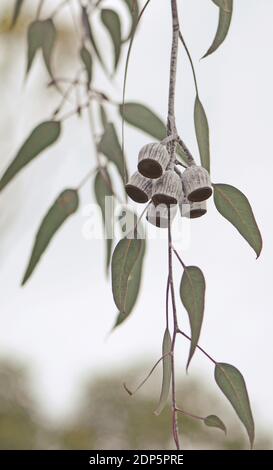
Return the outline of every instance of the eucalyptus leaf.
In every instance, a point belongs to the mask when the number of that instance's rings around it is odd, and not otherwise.
[[[247,390],[245,382],[243,377],[239,370],[230,364],[222,363],[217,363],[215,367],[215,381],[226,397],[230,402],[242,423],[244,424],[248,434],[251,446],[253,447],[255,432],[254,422]]]
[[[112,274],[112,290],[115,303],[121,315],[127,315],[130,309],[127,304],[128,300],[127,299],[131,277],[136,264],[140,257],[143,249],[143,239],[124,238],[120,240],[115,248],[112,258],[111,266]]]
[[[73,189],[65,189],[59,196],[51,207],[42,221],[36,236],[34,244],[29,263],[26,270],[22,283],[23,286],[31,276],[41,257],[44,253],[53,237],[57,231],[63,224],[69,216],[75,213],[78,208],[79,200],[77,191]]]
[[[113,195],[112,184],[110,176],[106,167],[101,167],[98,171],[95,178],[94,187],[95,194],[96,200],[100,208],[101,209],[104,227],[104,236],[106,240],[106,248],[107,252],[106,261],[106,271],[108,271],[111,259],[112,250],[113,232],[112,228],[113,222],[113,215],[112,204],[106,214],[106,206],[108,199]],[[112,197],[111,199],[112,203],[113,201]]]
[[[120,105],[120,113],[126,122],[136,128],[148,134],[156,139],[156,140],[161,141],[166,138],[166,126],[160,118],[152,111],[147,107],[141,104],[133,102],[128,102],[123,105]],[[187,157],[183,151],[180,148],[176,150],[178,154],[185,163],[187,163]]]
[[[172,342],[169,330],[166,328],[164,335],[162,348],[162,352],[163,360],[162,358],[163,370],[162,385],[159,403],[157,409],[155,410],[155,414],[158,415],[162,412],[166,405],[168,399],[171,381],[172,373],[172,361],[170,353],[171,351]]]
[[[233,6],[233,0],[227,0],[224,2],[218,2],[214,1],[214,3],[218,4],[225,4],[225,6],[219,8],[219,17],[217,31],[211,46],[203,57],[204,58],[216,51],[224,41],[228,33],[230,26],[232,18]]]
[[[114,66],[116,70],[120,57],[121,49],[121,22],[118,14],[114,10],[108,9],[101,9],[101,19],[111,38],[113,43],[115,55]]]
[[[212,0],[217,6],[221,8],[225,11],[227,12],[231,12],[232,10],[232,2],[229,1],[231,0]]]
[[[61,130],[61,126],[60,122],[54,121],[48,121],[42,123],[35,128],[19,150],[16,156],[7,169],[2,177],[0,181],[0,191],[4,189],[4,188],[17,174],[21,170],[37,156],[44,150],[56,142],[56,141],[60,135]]]
[[[107,158],[115,164],[122,179],[127,179],[127,170],[125,160],[119,140],[113,123],[108,123],[105,128],[105,130],[98,147],[99,152],[103,153]]]
[[[45,64],[50,75],[52,76],[52,71],[51,62],[52,54],[56,38],[56,29],[52,19],[48,19],[43,21],[37,20],[31,23],[28,29],[28,46],[27,69],[27,75],[30,70],[37,52],[41,49],[42,51]]]
[[[21,11],[24,1],[25,0],[15,0],[15,4],[12,18],[11,27],[11,28],[14,27],[17,21]]]
[[[93,31],[91,25],[90,19],[87,10],[86,6],[82,6],[82,23],[85,34],[91,45],[102,67],[107,74],[108,74],[105,64],[100,51],[97,45]]]
[[[82,46],[82,47],[80,50],[80,56],[83,63],[85,67],[87,75],[87,80],[88,78],[87,85],[89,89],[92,80],[92,76],[93,66],[92,57],[88,49],[84,46]]]
[[[126,299],[126,303],[125,307],[124,312],[119,312],[115,323],[114,328],[118,326],[126,320],[132,311],[136,303],[140,290],[142,276],[144,257],[145,257],[146,243],[144,239],[142,241],[142,247],[139,258],[136,262],[134,268],[133,268],[128,282],[128,286]]]
[[[262,237],[249,202],[245,195],[239,190],[231,185],[223,184],[213,184],[214,192],[214,201],[217,209],[223,217],[225,217],[239,232],[254,250],[259,258],[262,248]]]
[[[180,296],[183,304],[188,313],[191,330],[191,343],[189,355],[187,363],[187,369],[189,365],[196,348],[200,335],[204,314],[205,292],[206,289],[204,276],[201,270],[195,266],[185,266],[180,286]]]
[[[209,128],[207,119],[205,111],[201,102],[198,96],[197,96],[195,101],[194,114],[195,129],[199,150],[201,161],[202,166],[207,169],[208,172],[210,172],[210,151],[209,132]]]
[[[210,415],[203,419],[206,426],[210,427],[214,427],[222,430],[226,433],[226,427],[222,420],[217,416],[215,415]]]

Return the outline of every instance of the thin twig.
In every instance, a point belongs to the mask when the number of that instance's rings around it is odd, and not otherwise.
[[[174,286],[173,279],[172,254],[172,244],[171,225],[170,208],[168,208],[168,268],[169,272],[168,276],[171,293],[172,304],[173,316],[173,332],[171,348],[171,357],[172,379],[171,387],[172,389],[172,426],[173,436],[177,450],[181,449],[180,448],[178,429],[177,417],[176,404],[176,390],[175,371],[174,354],[176,338],[177,333],[178,329],[178,324],[176,307]]]
[[[193,75],[196,92],[197,96],[199,96],[199,94],[197,80],[195,71],[192,58],[188,48],[186,44],[180,29],[179,34],[179,38],[181,41],[183,45],[189,60],[191,67]]]
[[[212,362],[216,365],[217,363],[217,361],[210,356],[201,346],[197,345],[196,347]],[[177,332],[186,338],[190,341],[191,341],[191,337],[186,334],[186,333],[179,329],[178,328]]]
[[[176,249],[172,246],[172,249],[179,261],[184,269],[186,269],[186,266],[181,257],[178,253]]]
[[[44,2],[44,0],[40,0],[38,6],[36,15],[36,19],[37,21],[40,17],[42,9]]]
[[[204,421],[204,418],[193,414],[183,410],[180,408],[176,408],[176,411],[181,413],[192,418]]]

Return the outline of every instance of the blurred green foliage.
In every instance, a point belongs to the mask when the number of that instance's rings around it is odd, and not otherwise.
[[[0,449],[166,449],[173,448],[172,438],[170,433],[171,425],[170,409],[166,408],[159,417],[154,414],[159,388],[157,379],[160,374],[156,374],[135,396],[128,396],[122,385],[124,379],[129,379],[129,384],[136,384],[147,368],[142,365],[132,370],[100,377],[82,384],[81,395],[73,418],[66,425],[60,422],[50,426],[42,419],[38,404],[34,400],[31,390],[31,379],[27,370],[11,363],[3,362],[0,365]],[[197,414],[216,412],[224,420],[228,430],[227,438],[221,430],[207,428],[202,422],[180,415],[179,424],[183,449],[247,449],[247,440],[242,428],[235,417],[232,422],[233,412],[229,405],[225,406],[211,391],[204,399],[199,392],[207,387],[201,382],[194,382],[186,377],[185,382],[179,384],[178,402],[182,404],[184,409]],[[272,449],[272,440],[264,430],[258,432],[255,448],[262,449]]]

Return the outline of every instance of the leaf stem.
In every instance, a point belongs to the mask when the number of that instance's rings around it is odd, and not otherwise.
[[[217,363],[217,361],[210,356],[201,346],[197,345],[196,347],[212,362],[216,365]],[[186,334],[186,333],[179,329],[178,328],[177,332],[186,338],[190,341],[191,341],[191,337]]]
[[[193,418],[196,419],[204,421],[204,418],[193,414],[183,410],[180,408],[176,408],[176,411],[181,413],[185,415]]]

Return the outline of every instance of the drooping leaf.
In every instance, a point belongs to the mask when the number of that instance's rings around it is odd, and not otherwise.
[[[143,265],[145,253],[145,246],[146,244],[144,238],[142,241],[142,249],[139,258],[136,262],[134,267],[131,273],[128,283],[128,288],[127,292],[126,301],[125,312],[119,312],[115,323],[114,328],[118,326],[126,320],[132,311],[136,303],[140,290],[141,281],[142,277]]]
[[[135,127],[150,135],[159,141],[163,140],[166,136],[166,126],[162,121],[155,113],[145,106],[141,104],[129,102],[124,104],[124,108],[121,104],[120,107],[120,112],[121,116],[123,115],[126,122]]]
[[[217,416],[215,415],[210,415],[205,418],[204,419],[205,426],[218,428],[224,431],[226,435],[226,427],[222,420]]]
[[[89,40],[92,47],[102,67],[106,73],[108,73],[103,59],[100,51],[97,45],[92,29],[90,19],[87,10],[86,6],[82,6],[82,23],[86,38]]]
[[[163,122],[155,113],[145,106],[138,103],[129,102],[124,104],[124,106],[120,105],[120,113],[124,118],[127,123],[148,134],[153,137],[157,140],[162,141],[166,136],[166,126]],[[185,163],[187,163],[187,157],[183,151],[180,148],[176,150],[178,154]]]
[[[135,28],[136,23],[139,16],[139,9],[138,0],[124,0],[129,10],[129,12],[131,16],[131,27],[129,33],[127,37],[124,41],[125,43],[131,37]]]
[[[30,277],[41,257],[47,248],[50,242],[57,231],[69,216],[75,213],[78,208],[79,200],[77,191],[73,189],[67,189],[62,192],[51,207],[42,222],[37,233],[34,244],[29,263],[24,276],[22,283],[23,286]]]
[[[155,410],[155,414],[158,415],[162,412],[166,405],[168,399],[171,381],[172,371],[172,364],[171,355],[167,354],[171,352],[172,341],[169,330],[166,328],[163,340],[162,351],[162,356],[164,356],[162,360],[163,368],[162,386],[161,391],[159,403],[157,409]]]
[[[130,309],[127,304],[128,300],[127,298],[129,289],[130,280],[135,266],[141,255],[143,247],[143,240],[134,238],[124,238],[120,240],[115,248],[112,258],[111,266],[112,274],[112,290],[115,303],[120,313],[127,316]]]
[[[105,131],[98,146],[98,150],[102,153],[111,161],[115,164],[120,174],[123,180],[124,174],[125,174],[127,180],[127,173],[126,164],[123,158],[122,149],[113,123],[108,123],[105,129]]]
[[[50,75],[52,76],[51,60],[53,49],[55,43],[56,37],[56,29],[52,19],[48,19],[43,21],[37,20],[31,23],[28,29],[28,46],[27,69],[27,75],[30,70],[37,52],[41,49],[42,51],[45,64]]]
[[[106,257],[106,270],[107,272],[110,264],[112,250],[112,246],[113,236],[112,231],[113,221],[113,217],[112,202],[110,207],[108,207],[109,201],[113,201],[112,197],[113,195],[112,184],[110,176],[106,167],[101,167],[98,171],[95,178],[94,187],[96,200],[101,210],[104,226],[104,234],[106,241],[107,256]]]
[[[114,49],[115,54],[114,69],[116,69],[120,58],[121,48],[121,22],[118,14],[114,10],[108,9],[103,9],[101,12],[101,19],[105,27],[109,33],[111,37],[113,43]]]
[[[15,0],[15,4],[12,18],[11,27],[11,28],[14,27],[17,21],[21,11],[23,4],[24,0]]]
[[[245,382],[243,377],[239,370],[230,364],[222,363],[217,363],[215,367],[215,381],[226,397],[230,402],[247,431],[252,448],[255,434],[254,422],[247,390]]]
[[[219,14],[218,27],[212,44],[206,53],[203,57],[204,58],[216,51],[224,41],[228,33],[230,26],[232,17],[233,5],[233,0],[228,0],[220,3],[225,3],[225,8],[219,7]],[[216,1],[213,2],[216,3]]]
[[[84,46],[82,46],[82,47],[80,50],[80,56],[83,63],[85,67],[87,75],[87,80],[88,78],[87,85],[89,89],[92,80],[92,76],[93,66],[92,57],[88,49]]]
[[[44,150],[55,142],[58,138],[60,134],[61,130],[61,126],[60,122],[54,121],[48,121],[39,125],[35,128],[27,139],[21,147],[16,156],[5,172],[0,181],[0,192],[17,174],[17,173],[29,163]]]
[[[205,280],[202,272],[197,266],[187,266],[184,270],[180,286],[180,296],[183,304],[188,313],[191,331],[191,343],[187,366],[188,367],[196,348],[200,335],[204,312],[205,292]]]
[[[209,128],[207,119],[205,111],[201,102],[198,96],[197,96],[195,101],[194,114],[195,129],[199,150],[201,161],[202,166],[207,169],[208,172],[210,172],[210,151],[209,132]]]
[[[213,184],[214,190],[214,201],[217,209],[223,217],[225,217],[239,232],[254,250],[259,258],[262,248],[262,237],[254,216],[252,209],[248,200],[244,194],[236,188],[230,185],[224,184]]]

